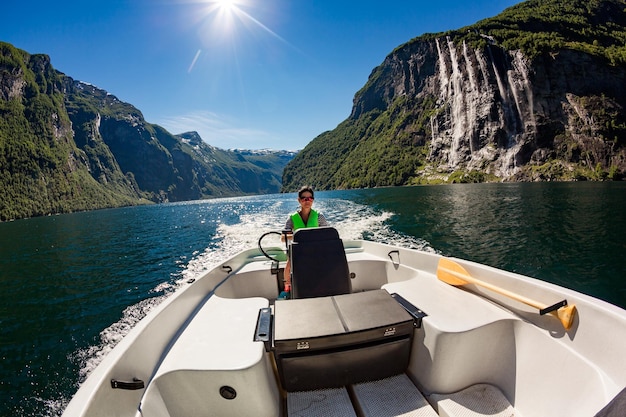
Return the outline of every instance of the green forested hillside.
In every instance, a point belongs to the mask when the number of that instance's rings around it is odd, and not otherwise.
[[[125,179],[104,186],[93,178],[84,162],[84,158],[73,140],[71,121],[65,109],[62,89],[63,77],[52,68],[48,58],[42,55],[28,55],[5,43],[0,44],[0,220],[128,204],[139,200],[139,196]]]
[[[626,64],[626,3],[622,0],[590,0],[586,1],[576,0],[528,0],[506,10],[498,16],[480,21],[475,25],[454,32],[461,34],[468,28],[467,36],[480,42],[475,33],[487,33],[507,50],[521,49],[530,58],[546,53],[558,53],[559,50],[566,49],[576,50],[607,59],[613,65]]]
[[[203,142],[196,133],[193,140],[175,136],[161,127],[145,121],[140,111],[130,104],[120,101],[113,95],[92,85],[76,81],[54,69],[47,55],[32,55],[0,41],[0,221],[51,214],[164,201],[179,201],[211,197],[273,192],[279,192],[283,166],[292,158],[293,154],[276,152],[259,155],[217,149]]]

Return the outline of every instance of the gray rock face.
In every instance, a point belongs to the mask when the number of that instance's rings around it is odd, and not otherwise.
[[[428,120],[421,132],[429,144],[428,162],[439,172],[466,171],[482,171],[504,179],[546,179],[533,177],[527,166],[557,161],[566,170],[573,170],[573,166],[581,163],[593,169],[599,164],[604,168],[612,167],[623,172],[626,168],[624,146],[624,131],[611,127],[623,125],[626,72],[623,67],[612,66],[603,60],[581,52],[566,50],[530,60],[519,51],[505,51],[491,40],[485,49],[474,49],[463,43],[455,44],[448,36],[431,40],[410,43],[392,52],[380,66],[374,70],[366,87],[356,95],[351,118],[356,119],[374,109],[386,111],[401,98],[407,101],[401,110],[423,115],[428,112]]]

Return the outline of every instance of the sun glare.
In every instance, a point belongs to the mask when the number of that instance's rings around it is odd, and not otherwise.
[[[205,0],[204,3],[206,6],[203,13],[205,17],[218,32],[226,33],[234,30],[235,20],[241,20],[245,13],[240,6],[246,6],[242,3],[246,0]]]
[[[235,0],[216,0],[215,3],[218,8],[227,11],[233,11],[233,10],[238,8],[237,5],[237,1]]]
[[[255,38],[260,39],[261,34],[268,34],[283,43],[291,46],[288,42],[251,14],[248,10],[252,9],[251,0],[200,0],[199,2],[202,6],[194,17],[198,24],[198,31],[204,47],[199,49],[189,67],[188,72],[191,72],[196,65],[200,56],[206,50],[213,50],[213,56],[216,56],[215,51],[230,46],[231,51],[237,51],[243,43],[245,34],[252,35],[247,37],[247,41]]]

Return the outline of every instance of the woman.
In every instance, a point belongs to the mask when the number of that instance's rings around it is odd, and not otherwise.
[[[298,192],[298,201],[300,205],[300,209],[296,212],[290,215],[285,225],[285,230],[289,230],[293,232],[301,228],[318,227],[323,227],[328,226],[327,221],[322,213],[312,209],[314,198],[314,192],[311,186],[303,186]],[[279,296],[279,298],[289,298],[291,287],[290,262],[288,259],[284,272],[285,282],[284,290]]]
[[[303,186],[298,192],[298,201],[300,205],[300,209],[289,216],[284,229],[294,231],[300,228],[329,226],[324,216],[320,213],[312,209],[314,198],[314,192],[311,186]]]

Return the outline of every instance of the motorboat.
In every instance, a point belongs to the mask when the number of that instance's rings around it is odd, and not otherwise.
[[[264,233],[257,246],[236,254],[177,291],[151,310],[103,359],[82,384],[62,414],[66,417],[121,416],[138,417],[231,416],[447,416],[571,416],[623,416],[626,409],[626,311],[612,304],[554,284],[466,260],[365,240],[342,240],[334,227],[300,229],[291,237],[281,232]],[[292,265],[290,298],[279,298],[285,287],[285,263]],[[265,242],[283,237],[286,245]]]

